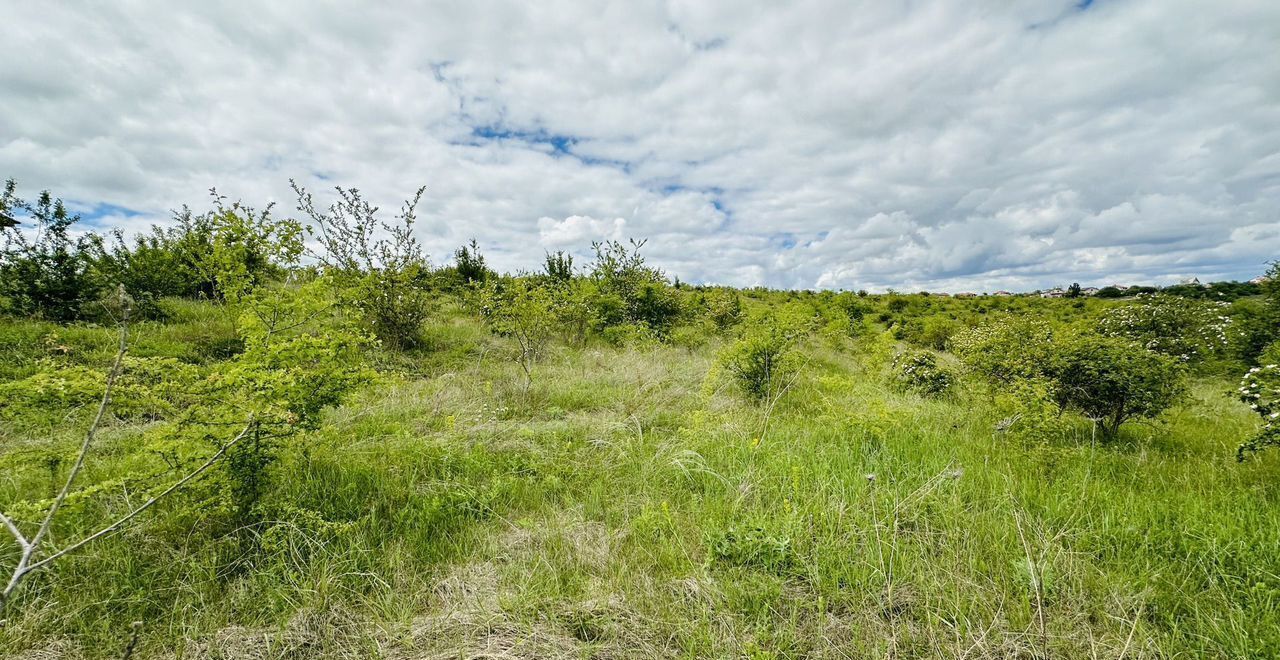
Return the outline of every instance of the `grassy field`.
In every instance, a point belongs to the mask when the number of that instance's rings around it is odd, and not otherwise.
[[[209,531],[198,503],[200,488],[33,578],[0,626],[0,656],[34,658],[119,657],[140,620],[138,657],[374,657],[397,658],[638,657],[860,658],[865,657],[1280,658],[1280,456],[1236,463],[1234,449],[1258,421],[1229,395],[1233,380],[1201,377],[1185,402],[1156,422],[1126,425],[1119,440],[1103,444],[1083,418],[1052,442],[1025,443],[999,432],[1004,412],[988,390],[966,380],[944,399],[923,399],[890,386],[885,356],[865,341],[810,337],[796,383],[772,406],[746,401],[716,366],[721,339],[689,349],[656,344],[557,346],[535,368],[531,387],[511,358],[512,345],[451,304],[435,313],[423,350],[382,358],[375,381],[284,452],[272,469],[273,508],[267,524],[248,534]],[[85,409],[37,419],[0,420],[0,506],[52,496],[88,421]],[[69,537],[132,507],[134,475],[164,474],[166,463],[145,440],[155,422],[136,418],[109,424],[81,480],[97,497],[71,502],[75,523],[56,532]],[[105,370],[113,352],[111,328],[4,321],[3,378],[18,379],[49,358]],[[135,326],[131,355],[176,357],[197,369],[234,349],[234,326],[216,306],[188,303],[172,321]]]

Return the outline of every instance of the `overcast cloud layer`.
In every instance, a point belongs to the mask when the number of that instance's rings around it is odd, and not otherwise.
[[[1280,254],[1280,3],[1273,0],[1148,0],[941,2],[526,2],[346,3],[89,3],[0,1],[0,178],[13,175],[27,194],[44,187],[75,203],[94,225],[138,228],[185,203],[202,209],[208,187],[259,205],[271,199],[291,213],[290,176],[318,191],[337,184],[360,187],[389,210],[425,183],[418,233],[438,263],[473,235],[499,269],[533,268],[546,250],[587,251],[591,240],[647,236],[649,260],[686,281],[789,287],[962,290],[1026,289],[1069,283],[1168,282],[1182,278],[1248,279]]]

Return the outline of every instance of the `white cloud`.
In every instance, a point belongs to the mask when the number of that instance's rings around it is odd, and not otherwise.
[[[1269,53],[1280,52],[1280,4],[1263,0],[1223,0],[1210,11],[1190,0],[1078,0],[866,5],[829,0],[790,3],[636,2],[607,5],[566,0],[537,4],[498,1],[327,6],[304,3],[28,3],[0,0],[7,29],[0,50],[0,176],[15,176],[25,190],[46,188],[87,208],[105,204],[137,212],[98,219],[130,226],[165,217],[168,207],[203,204],[209,186],[260,205],[274,198],[291,211],[288,177],[320,189],[336,184],[359,187],[386,208],[426,183],[418,231],[438,262],[473,235],[499,269],[532,268],[547,248],[585,251],[593,238],[647,237],[650,260],[686,280],[801,287],[990,289],[1133,280],[1240,278],[1258,273],[1280,241],[1280,92]]]
[[[595,241],[623,240],[626,223],[625,219],[619,217],[612,220],[599,220],[586,216],[573,215],[559,221],[548,217],[542,217],[537,221],[541,245],[548,248],[580,247]]]

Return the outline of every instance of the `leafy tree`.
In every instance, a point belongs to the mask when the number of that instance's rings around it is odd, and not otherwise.
[[[572,255],[562,251],[558,251],[554,253],[546,253],[544,263],[544,272],[545,276],[554,282],[567,282],[571,280],[573,276],[573,259]]]
[[[163,229],[154,226],[151,233],[136,236],[132,241],[127,241],[122,231],[116,230],[106,237],[95,235],[90,238],[93,268],[103,281],[123,284],[136,301],[139,315],[158,319],[162,314],[156,302],[163,297],[181,297],[214,296],[216,287],[195,267],[201,257],[185,250],[185,238],[180,228]]]
[[[1065,297],[1070,298],[1077,298],[1081,297],[1082,293],[1082,289],[1079,283],[1072,283],[1068,288],[1065,293]]]
[[[291,219],[277,219],[272,216],[273,203],[260,212],[238,201],[229,204],[216,191],[210,191],[214,199],[214,209],[198,220],[192,239],[206,238],[208,242],[200,249],[193,250],[194,267],[205,280],[213,283],[217,295],[226,301],[235,302],[252,291],[283,274],[285,268],[295,265],[304,250],[302,225]]]
[[[79,378],[82,368],[74,367],[67,375],[96,391],[97,409],[58,494],[50,500],[12,503],[0,518],[17,545],[17,562],[0,594],[0,611],[32,572],[51,569],[57,560],[123,528],[159,502],[185,494],[203,519],[218,519],[225,512],[233,513],[228,529],[244,532],[260,521],[258,505],[270,486],[270,467],[282,445],[318,423],[321,409],[336,404],[368,378],[359,355],[366,341],[332,313],[325,280],[295,286],[262,287],[241,292],[229,301],[240,313],[240,329],[247,348],[239,357],[219,365],[199,383],[173,361],[163,365],[127,359],[129,299],[119,286],[122,315],[119,345],[113,365],[103,379]],[[89,531],[55,529],[66,521],[63,504],[90,502],[103,491],[97,484],[75,490],[76,481],[94,450],[96,434],[110,408],[135,409],[185,401],[179,418],[150,427],[143,437],[150,452],[163,457],[169,468],[131,483],[132,494],[124,513]],[[213,273],[220,282],[236,282],[238,274]],[[186,389],[198,394],[199,406],[184,398]],[[63,542],[55,550],[54,536]],[[222,479],[206,478],[221,473]]]
[[[426,187],[419,188],[413,197],[404,203],[394,223],[383,222],[378,216],[379,209],[365,200],[358,189],[336,187],[339,197],[325,212],[316,208],[311,194],[291,180],[298,202],[298,208],[314,222],[307,229],[318,241],[320,249],[313,252],[323,270],[334,277],[341,302],[356,310],[382,341],[394,347],[409,348],[419,344],[421,326],[429,314],[431,301],[425,285],[429,269],[426,256],[413,234],[417,206]]]
[[[480,252],[476,240],[472,239],[469,244],[459,248],[454,252],[456,273],[461,283],[465,285],[476,284],[482,284],[489,278],[491,271],[487,268],[484,257]]]
[[[208,212],[196,214],[188,206],[173,212],[174,225],[169,227],[152,226],[150,233],[136,236],[129,242],[119,229],[106,236],[90,235],[93,268],[105,284],[123,284],[145,312],[155,313],[154,300],[167,296],[222,299],[234,298],[264,283],[282,278],[296,262],[303,250],[301,225],[290,219],[277,219],[272,216],[273,205],[269,205],[261,212],[240,202],[230,202],[215,190],[210,190],[213,206]]]
[[[218,365],[202,392],[206,399],[221,402],[221,406],[188,419],[194,430],[219,422],[219,416],[235,416],[237,411],[255,411],[246,438],[228,453],[229,495],[239,524],[246,524],[256,519],[255,509],[269,486],[269,470],[284,443],[297,436],[300,431],[317,427],[322,409],[337,404],[350,392],[370,379],[361,356],[369,341],[342,316],[333,314],[332,282],[324,279],[295,285],[262,287],[240,298],[238,330],[246,349],[233,360]]]
[[[526,279],[517,278],[504,281],[497,281],[482,291],[479,308],[482,316],[495,333],[515,339],[518,347],[516,359],[525,376],[525,386],[526,392],[533,383],[533,365],[543,354],[549,341],[555,332],[556,322],[552,300],[547,290]]]
[[[1261,355],[1267,346],[1280,339],[1280,309],[1267,304],[1265,300],[1239,300],[1232,305],[1228,312],[1232,320],[1233,332],[1229,335],[1229,339],[1233,355],[1248,365],[1255,366],[1260,363]]]
[[[84,313],[86,304],[98,298],[101,288],[91,271],[85,239],[72,237],[68,231],[80,220],[80,216],[70,214],[61,199],[56,199],[47,191],[42,191],[34,203],[16,197],[16,182],[9,178],[0,194],[0,214],[11,220],[0,231],[3,241],[0,251],[0,304],[13,314],[40,317],[59,322],[77,320]],[[18,219],[23,215],[35,225],[26,232]]]
[[[1109,337],[1087,335],[1060,342],[1049,366],[1049,375],[1054,382],[1055,395],[1061,408],[1079,411],[1086,416],[1097,421],[1105,438],[1116,437],[1121,424],[1133,419],[1155,417],[1175,403],[1185,390],[1183,371],[1174,359],[1148,350],[1127,340]]]
[[[727,289],[715,289],[704,298],[707,309],[707,316],[719,331],[724,332],[740,323],[743,315],[741,301],[737,292]]]

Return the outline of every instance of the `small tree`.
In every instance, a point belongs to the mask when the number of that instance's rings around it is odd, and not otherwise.
[[[483,284],[488,278],[491,272],[486,265],[484,256],[480,252],[476,240],[472,239],[469,244],[459,248],[454,252],[456,273],[461,283],[465,285],[476,284]]]
[[[705,299],[707,316],[720,332],[725,332],[740,322],[742,318],[742,308],[739,296],[736,291],[724,289],[718,289],[709,293]]]
[[[789,377],[796,372],[797,364],[792,350],[798,333],[771,320],[747,331],[741,339],[726,348],[720,355],[720,363],[727,372],[731,374],[744,393],[758,401],[776,400],[790,383]]]
[[[1070,298],[1077,298],[1081,297],[1082,293],[1082,286],[1078,283],[1073,283],[1066,289],[1065,297]]]
[[[16,182],[9,178],[0,192],[0,215],[9,219],[0,230],[3,242],[0,246],[0,305],[7,303],[10,312],[21,315],[33,315],[60,322],[71,321],[80,318],[86,303],[96,300],[100,292],[100,286],[91,273],[86,240],[73,238],[68,231],[81,219],[67,211],[61,199],[56,199],[47,191],[42,191],[35,202],[29,202],[16,196]],[[25,228],[20,220],[21,215],[27,217],[34,227]]]
[[[1059,347],[1048,369],[1059,405],[1065,409],[1075,410],[1097,421],[1105,437],[1112,438],[1116,436],[1121,425],[1129,420],[1155,417],[1175,403],[1185,391],[1184,374],[1174,359],[1149,351],[1131,342],[1116,338],[1088,335],[1063,342]]]
[[[616,241],[592,243],[596,258],[590,269],[590,277],[598,286],[597,320],[603,327],[628,323],[642,324],[660,335],[665,333],[679,317],[683,310],[677,292],[670,288],[662,271],[648,266],[640,252],[646,242],[632,240],[629,248]]]
[[[547,290],[525,279],[513,279],[508,281],[496,282],[482,292],[480,303],[481,314],[494,333],[512,338],[516,341],[518,349],[515,359],[524,373],[526,392],[533,384],[533,365],[540,359],[556,329],[556,318],[552,308],[552,300]]]
[[[394,347],[410,348],[421,342],[420,329],[430,310],[430,299],[425,287],[428,265],[426,257],[413,234],[417,206],[426,188],[420,188],[402,207],[393,224],[378,219],[378,208],[365,200],[358,189],[335,188],[340,198],[325,211],[316,210],[312,196],[295,182],[290,181],[298,198],[298,209],[308,215],[315,224],[306,228],[318,241],[320,249],[312,252],[324,270],[336,278],[342,302],[356,309],[378,337]]]
[[[281,274],[285,268],[296,264],[303,251],[303,230],[301,225],[292,219],[277,219],[272,216],[273,203],[260,212],[240,202],[226,203],[226,198],[211,190],[215,208],[198,221],[207,232],[208,244],[194,254],[194,266],[206,280],[213,282],[217,293],[224,300],[234,302]]]
[[[119,229],[106,236],[89,235],[90,256],[96,276],[105,285],[123,284],[136,302],[138,311],[145,315],[158,316],[156,301],[165,296],[198,297],[226,300],[240,295],[260,284],[280,278],[295,264],[303,249],[301,227],[295,220],[272,218],[272,204],[260,212],[239,202],[232,203],[212,189],[213,209],[198,214],[186,207],[173,213],[174,227],[152,227],[151,233],[138,235],[129,241]]]
[[[546,253],[544,263],[544,273],[546,277],[552,281],[561,283],[570,281],[573,276],[573,255],[560,251],[553,253]]]
[[[103,385],[96,410],[58,494],[48,503],[18,503],[19,516],[0,510],[0,524],[10,533],[18,550],[16,563],[0,590],[0,612],[32,573],[50,568],[57,560],[126,527],[159,501],[167,500],[224,466],[230,501],[201,501],[201,508],[207,516],[225,508],[235,512],[235,528],[254,522],[255,508],[269,484],[268,470],[281,443],[316,425],[322,408],[335,404],[369,377],[359,357],[366,340],[339,320],[334,321],[324,281],[314,281],[298,287],[273,287],[246,292],[233,302],[240,312],[240,330],[248,348],[233,360],[218,365],[200,385],[189,385],[198,391],[203,405],[189,407],[178,420],[155,428],[153,446],[180,478],[152,477],[137,494],[137,503],[109,523],[76,537],[56,529],[64,503],[92,498],[102,489],[94,484],[77,489],[77,481],[94,449],[97,433],[110,407],[138,403],[129,401],[130,388],[120,386],[129,380],[128,339],[129,298],[119,289],[121,316],[118,352]],[[23,529],[25,520],[39,523]]]

